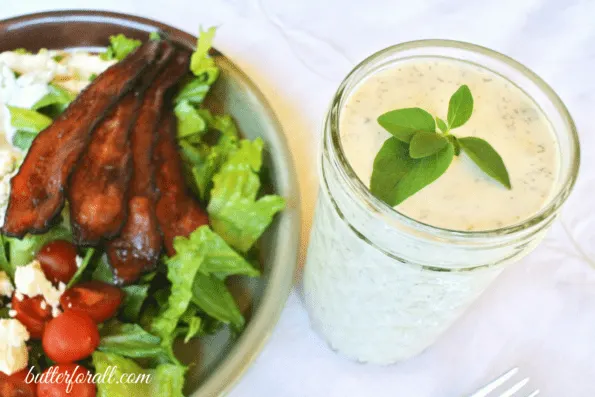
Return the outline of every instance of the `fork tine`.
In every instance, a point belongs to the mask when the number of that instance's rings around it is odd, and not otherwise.
[[[538,389],[536,390],[527,397],[536,397],[540,392],[540,390]]]
[[[510,379],[519,372],[519,367],[512,369],[501,376],[483,388],[469,397],[487,397],[490,393]]]
[[[508,390],[500,395],[500,397],[512,397],[520,390],[524,387],[526,386],[529,381],[529,378],[526,378],[517,383]]]

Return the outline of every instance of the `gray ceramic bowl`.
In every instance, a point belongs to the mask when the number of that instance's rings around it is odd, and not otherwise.
[[[262,241],[262,251],[263,277],[257,280],[235,279],[233,289],[248,320],[247,328],[237,339],[233,339],[226,331],[188,345],[179,346],[178,353],[187,362],[195,362],[188,375],[187,394],[196,397],[207,397],[223,395],[233,386],[259,353],[278,320],[292,286],[294,273],[296,267],[300,228],[299,197],[294,166],[281,127],[266,100],[250,79],[220,53],[214,52],[214,57],[223,72],[211,95],[209,106],[217,110],[230,113],[238,123],[243,134],[249,138],[262,137],[266,143],[267,151],[266,165],[270,172],[272,188],[288,200],[288,208],[277,219]],[[167,33],[172,40],[188,48],[195,48],[196,38],[175,28],[150,20],[121,14],[92,11],[60,11],[22,16],[0,22],[0,52],[17,48],[25,48],[34,52],[40,48],[57,49],[95,49],[107,46],[109,35],[122,33],[129,37],[146,40],[150,32],[159,30]]]

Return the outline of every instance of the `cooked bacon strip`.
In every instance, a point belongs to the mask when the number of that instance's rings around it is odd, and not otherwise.
[[[11,181],[11,192],[3,232],[10,236],[22,238],[26,233],[41,234],[48,230],[64,206],[64,188],[70,173],[85,147],[94,128],[116,101],[129,91],[149,65],[154,61],[158,48],[158,42],[152,41],[142,46],[122,61],[114,65],[103,73],[79,95],[67,109],[46,129],[40,133],[33,143],[18,173]]]
[[[151,270],[155,267],[162,249],[162,239],[155,213],[156,193],[154,178],[155,172],[152,159],[154,146],[156,139],[156,131],[166,92],[180,80],[187,73],[189,61],[189,53],[179,51],[171,62],[161,73],[145,95],[139,114],[131,135],[131,145],[133,153],[133,175],[130,187],[128,209],[128,217],[119,237],[109,242],[107,246],[107,252],[110,263],[114,271],[115,281],[122,284],[127,284],[136,281],[142,272]]]
[[[136,114],[147,89],[159,72],[168,62],[174,51],[170,44],[163,42],[159,60],[143,77],[139,87],[125,96],[116,106],[108,117],[97,128],[86,151],[69,181],[68,196],[70,207],[70,215],[75,244],[80,245],[97,245],[101,240],[112,238],[119,234],[127,217],[127,204],[126,195],[132,171],[131,162],[132,155],[129,138],[131,128],[136,119]]]
[[[156,208],[156,212],[160,227],[163,234],[166,250],[169,256],[175,255],[175,250],[173,244],[174,238],[180,236],[187,237],[198,228],[209,223],[208,215],[190,193],[186,185],[179,150],[176,139],[176,121],[172,111],[165,111],[158,129],[158,142],[155,149],[156,185],[160,195]]]

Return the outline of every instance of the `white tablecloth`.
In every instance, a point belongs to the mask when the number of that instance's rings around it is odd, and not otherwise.
[[[417,0],[413,1],[301,0],[206,1],[192,0],[86,0],[83,6],[148,16],[196,34],[199,25],[220,27],[215,44],[257,82],[279,115],[298,164],[306,221],[303,228],[307,233],[317,189],[314,155],[320,134],[320,124],[334,90],[351,67],[370,53],[395,43],[422,38],[444,38],[475,42],[514,57],[541,75],[560,94],[576,120],[582,140],[583,158],[581,177],[563,215],[539,250],[505,273],[469,313],[434,346],[418,358],[402,364],[384,367],[358,365],[332,353],[309,327],[307,315],[297,292],[292,293],[280,322],[261,356],[232,393],[232,397],[456,397],[464,394],[511,367],[518,366],[547,397],[595,397],[595,269],[595,202],[595,19],[595,0]],[[80,8],[81,0],[1,0],[0,18],[51,9]]]

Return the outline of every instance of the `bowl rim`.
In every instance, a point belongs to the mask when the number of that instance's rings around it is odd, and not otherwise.
[[[299,205],[300,194],[295,163],[283,129],[269,102],[254,82],[232,62],[220,52],[215,50],[216,61],[225,65],[232,78],[240,80],[251,92],[262,105],[266,116],[276,133],[266,137],[269,141],[274,140],[275,153],[271,153],[273,157],[281,159],[285,166],[275,171],[286,191],[278,192],[288,199],[289,206],[276,220],[285,239],[276,239],[275,244],[278,250],[269,278],[259,305],[245,329],[231,349],[192,394],[193,397],[218,396],[226,394],[234,387],[261,352],[277,324],[294,284],[294,278],[297,268],[299,247],[302,239],[301,232],[301,209]],[[150,32],[158,29],[169,33],[184,44],[195,47],[196,37],[173,26],[144,17],[122,13],[98,10],[77,10],[73,9],[26,14],[0,20],[0,32],[10,31],[37,24],[53,24],[70,22],[119,25],[145,32]]]

